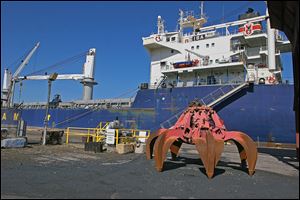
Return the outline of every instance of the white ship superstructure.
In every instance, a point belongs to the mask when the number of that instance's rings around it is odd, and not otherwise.
[[[178,30],[174,32],[165,31],[164,22],[160,15],[157,19],[157,33],[143,39],[143,44],[150,54],[151,58],[150,79],[150,86],[155,88],[160,87],[185,87],[207,85],[240,83],[247,82],[252,82],[256,84],[277,84],[282,83],[282,66],[280,54],[291,50],[291,46],[289,40],[284,40],[277,30],[271,28],[267,10],[265,15],[261,15],[250,8],[245,14],[239,15],[239,20],[215,25],[211,26],[203,27],[206,22],[206,18],[203,14],[203,3],[202,3],[200,16],[196,17],[192,12],[187,12],[179,11]],[[191,32],[186,32],[186,28],[192,30]]]

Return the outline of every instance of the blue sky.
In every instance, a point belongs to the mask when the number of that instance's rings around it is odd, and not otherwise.
[[[142,37],[148,36],[157,30],[156,24],[157,16],[161,15],[165,21],[167,30],[174,32],[178,18],[178,9],[193,10],[198,14],[200,2],[190,1],[186,2],[178,1],[161,1],[105,2],[74,2],[62,1],[46,2],[42,1],[22,2],[5,2],[1,1],[1,81],[5,68],[16,70],[17,63],[13,63],[27,52],[40,40],[41,45],[21,74],[26,75],[88,50],[90,48],[97,48],[95,79],[99,84],[94,87],[94,99],[118,97],[123,94],[138,87],[141,82],[149,82],[150,72],[150,58],[142,43]],[[204,3],[204,11],[208,17],[208,25],[212,23],[220,23],[224,13],[226,21],[236,20],[238,15],[244,13],[249,6],[263,14],[265,13],[265,4],[262,0],[257,2],[249,1],[227,1],[211,1]],[[82,86],[78,81],[66,80],[58,80],[53,83],[52,90],[52,95],[60,93],[63,101],[77,100],[82,98]],[[47,81],[24,81],[20,101],[30,102],[39,101],[46,101],[47,95]],[[63,65],[56,72],[61,73],[81,73],[85,58],[84,56],[77,62]],[[292,62],[290,54],[284,54],[283,59],[284,70],[283,77],[292,80]],[[15,102],[19,101],[18,86],[15,95]],[[54,73],[53,69],[47,73]],[[124,96],[131,96],[133,92]]]

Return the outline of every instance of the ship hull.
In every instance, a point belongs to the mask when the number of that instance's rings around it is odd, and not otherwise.
[[[293,85],[286,85],[256,85],[242,89],[241,91],[220,103],[214,108],[223,120],[228,130],[238,130],[244,132],[256,141],[269,141],[285,143],[295,143],[295,114],[293,110],[293,99],[294,91]],[[57,109],[50,109],[50,113],[49,126],[58,128],[75,127],[96,127],[101,122],[113,121],[117,117],[126,128],[135,128],[153,131],[160,128],[161,124],[186,107],[190,102],[196,98],[201,99],[221,86],[201,86],[197,87],[171,88],[139,90],[131,108],[125,109]],[[45,114],[45,109],[21,109],[20,116],[27,122],[27,126],[35,126],[42,127]],[[5,112],[7,116],[6,120],[2,120],[3,124],[13,123],[13,112],[19,112],[8,109],[2,109],[1,112],[2,119]]]

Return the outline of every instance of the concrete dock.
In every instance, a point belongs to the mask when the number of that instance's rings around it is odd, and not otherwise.
[[[240,166],[239,154],[235,145],[226,145],[219,163],[216,168],[214,177],[210,180],[206,176],[203,165],[193,145],[183,145],[177,161],[170,161],[170,154],[165,162],[164,172],[156,172],[154,165],[154,160],[146,160],[145,154],[138,154],[132,153],[121,155],[114,152],[97,153],[84,151],[84,144],[54,145],[42,146],[38,144],[31,144],[27,147],[20,149],[1,149],[1,199],[12,198],[108,198],[112,199],[125,198],[135,199],[140,198],[173,199],[216,198],[263,198],[274,198],[283,199],[292,198],[299,199],[299,162],[296,158],[296,149],[270,148],[258,148],[259,154],[255,174],[251,177]]]

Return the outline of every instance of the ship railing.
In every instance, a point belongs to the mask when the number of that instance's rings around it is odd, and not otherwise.
[[[78,137],[82,139],[72,140],[72,142],[81,142],[79,143],[86,142],[84,143],[93,142],[105,142],[107,137],[107,126],[109,125],[104,125],[101,129],[99,128],[92,128],[72,127],[68,127],[66,133],[66,144],[68,144],[71,142],[71,138]],[[109,129],[114,131],[114,144],[124,143],[129,142],[136,142],[145,143],[146,139],[150,136],[150,130],[130,129]]]
[[[192,66],[193,70],[202,69],[199,67],[207,67],[217,65],[215,66],[221,65],[224,63],[205,62],[201,62],[201,63],[195,66]],[[166,72],[170,72],[174,70],[176,70],[176,68],[174,68],[172,64],[170,65],[161,66],[161,71]],[[241,58],[236,59],[228,58],[227,58],[225,63],[227,64],[230,63],[234,63],[241,62]],[[255,56],[260,54],[258,53],[252,53],[253,55],[246,54],[245,50],[236,50],[235,53],[239,53],[243,54],[248,57],[251,56]],[[187,70],[191,68],[191,67],[185,67],[180,70]],[[211,68],[205,68],[208,70]]]
[[[178,86],[176,83],[171,85],[168,83],[166,83],[166,88],[175,88],[190,87],[194,87],[211,86],[219,86],[230,85],[235,84],[235,85],[244,83],[246,81],[241,78],[243,77],[238,77],[241,79],[235,80],[225,80],[219,79],[214,83],[209,83],[209,81],[190,81],[193,82],[192,85],[186,85],[188,84],[185,82],[181,82],[185,84],[182,84],[182,86]],[[150,84],[148,88],[151,89],[155,89],[157,88],[157,84]]]
[[[289,41],[289,40],[285,34],[280,32],[281,31],[277,30],[276,29],[275,36],[278,41]]]
[[[213,101],[214,101],[220,97],[220,96],[224,95],[236,87],[237,85],[230,84],[232,85],[227,85],[223,86],[212,92],[206,96],[201,99],[201,103],[204,105],[207,105]]]
[[[175,124],[178,120],[180,116],[184,111],[186,108],[186,107],[182,109],[181,108],[179,112],[178,112],[170,118],[167,120],[161,123],[160,126],[162,128],[169,128]]]
[[[223,95],[224,95],[230,91],[235,88],[236,85],[225,85],[210,93],[204,97],[199,100],[199,102],[203,105],[208,105],[219,98]],[[160,124],[161,128],[168,128],[175,124],[177,120],[178,120],[180,116],[186,108],[182,109],[173,116],[167,120]]]

